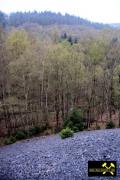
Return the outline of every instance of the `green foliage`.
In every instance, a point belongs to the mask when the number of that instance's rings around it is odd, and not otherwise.
[[[29,23],[20,28],[8,28],[8,31],[4,32],[1,27],[0,32],[0,55],[1,59],[0,78],[0,103],[10,104],[10,108],[5,106],[5,112],[18,112],[22,118],[20,122],[15,122],[16,126],[22,126],[22,121],[27,118],[24,125],[25,127],[29,127],[29,121],[31,117],[34,125],[37,119],[44,114],[43,121],[45,122],[53,117],[52,113],[56,115],[56,125],[59,125],[59,117],[62,115],[63,120],[66,113],[71,106],[83,106],[86,112],[86,124],[89,124],[88,120],[93,118],[94,112],[100,112],[104,115],[107,110],[106,107],[113,107],[118,110],[120,106],[120,61],[119,63],[120,55],[120,40],[110,43],[111,40],[114,33],[107,30],[98,33],[92,30],[92,31],[87,30],[84,32],[85,28],[83,27],[63,26],[62,24],[61,29],[58,25],[51,27],[40,27],[39,25],[29,24]],[[68,127],[76,132],[83,130],[84,126],[82,115],[79,109],[74,109],[65,120],[64,127]],[[17,133],[18,139],[23,139],[43,132],[47,128],[44,126],[42,127],[35,127],[31,128],[27,131],[22,131],[22,135]],[[42,14],[34,13],[29,13],[26,15],[35,17],[28,22],[33,22],[36,17]],[[19,16],[18,20],[22,15],[27,16],[23,13],[21,14],[14,14],[14,19]],[[42,13],[43,16],[47,15],[46,19],[49,19],[50,13]],[[16,106],[12,106],[12,104],[20,104],[19,108]],[[60,127],[56,126],[56,133]],[[59,42],[61,33],[62,34],[61,41]],[[16,121],[15,115],[12,121]],[[39,115],[35,112],[40,110]],[[15,21],[17,27],[19,22]],[[9,18],[13,17],[11,14]],[[87,36],[86,32],[89,32]],[[23,112],[26,112],[24,116]],[[34,101],[36,105],[34,106]]]
[[[40,132],[40,128],[38,127],[32,127],[34,128],[30,128],[28,132],[29,136],[35,135],[39,133]]]
[[[106,128],[106,129],[110,129],[115,128],[115,124],[110,120],[111,121],[107,123]]]
[[[45,131],[47,128],[46,126],[40,126],[42,127],[36,126],[30,129],[29,130],[28,132],[29,136],[36,135]]]
[[[26,130],[18,131],[16,134],[16,139],[21,140],[21,139],[25,139],[26,137],[30,137],[34,135],[36,135],[45,131],[47,128],[46,126],[40,126],[42,127],[36,126],[33,127],[28,130]]]
[[[28,134],[28,130],[22,130],[22,131],[26,136],[27,137],[29,133]]]
[[[105,53],[105,45],[103,41],[94,41],[90,44],[89,53],[91,60],[91,62],[95,65],[99,63],[99,60],[100,62],[103,58]]]
[[[15,59],[15,60],[21,56],[25,51],[29,44],[28,35],[26,31],[24,30],[15,30],[17,31],[12,31],[9,35],[7,41],[7,42],[9,46],[10,54],[11,52],[11,57]]]
[[[61,40],[65,40],[63,41],[67,40],[68,41],[70,45],[77,44],[78,42],[78,41],[77,37],[69,36],[67,36],[67,33],[65,33],[61,35]],[[60,40],[60,42],[61,42],[61,41]]]
[[[61,35],[61,39],[67,39],[67,33],[66,32]]]
[[[7,145],[12,144],[16,142],[16,138],[12,136],[10,136],[10,137],[5,139],[4,144]]]
[[[4,144],[9,145],[7,144],[12,144],[16,142],[16,140],[20,140],[24,139],[28,137],[30,137],[34,135],[36,135],[43,132],[47,129],[47,126],[43,126],[39,127],[40,126],[36,126],[32,128],[31,128],[28,130],[17,131],[14,135],[15,136],[11,136],[5,139]]]
[[[15,134],[17,135],[15,136],[17,140],[21,140],[26,138],[27,136],[25,132],[26,131],[19,131]]]
[[[84,129],[83,120],[82,111],[81,111],[77,109],[73,109],[70,113],[69,115],[66,119],[64,123],[64,127],[69,127],[70,128],[75,132],[82,131]]]
[[[74,126],[73,128],[72,128],[74,132],[79,132],[79,128]]]
[[[71,137],[75,134],[74,133],[71,129],[67,127],[68,128],[63,129],[60,133],[61,138],[64,139],[70,137]]]

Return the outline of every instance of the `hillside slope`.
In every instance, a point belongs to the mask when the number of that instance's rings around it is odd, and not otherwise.
[[[120,129],[115,129],[113,130],[107,130],[89,131],[77,133],[74,137],[63,140],[57,135],[47,137],[35,138],[28,140],[22,141],[15,144],[0,148],[0,179],[3,180],[61,180],[77,180],[81,179],[85,180],[90,179],[94,179],[92,178],[88,178],[87,174],[88,164],[88,160],[117,160],[117,171],[120,171]],[[120,175],[119,175],[114,179],[120,179]],[[102,179],[102,178],[93,178],[95,179]],[[105,179],[111,179],[109,178],[103,178]]]
[[[97,29],[111,28],[110,27],[108,24],[99,23],[95,22],[92,22],[88,20],[84,19],[80,17],[68,14],[63,15],[60,13],[56,13],[49,11],[39,12],[35,11],[31,12],[14,12],[9,14],[11,15],[8,15],[0,11],[0,25],[2,25],[4,27],[8,25],[17,27],[23,25],[25,23],[36,23],[40,25],[46,26],[47,25],[56,25],[54,24],[63,25],[79,25]]]

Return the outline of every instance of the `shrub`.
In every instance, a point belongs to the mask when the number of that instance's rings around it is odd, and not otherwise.
[[[29,137],[30,136],[37,134],[36,133],[35,127],[31,128],[28,130]]]
[[[15,134],[17,135],[15,136],[17,140],[25,139],[27,136],[24,131],[19,131]]]
[[[74,127],[74,125],[72,121],[68,118],[66,118],[64,122],[63,128],[70,127],[68,128],[73,129]]]
[[[12,136],[10,136],[10,137],[5,139],[4,144],[8,145],[11,144],[12,144],[16,142],[16,138]]]
[[[16,142],[16,138],[12,136],[11,135],[10,139],[12,143],[15,143]]]
[[[74,131],[77,132],[78,131],[82,131],[84,128],[83,120],[82,111],[81,111],[78,109],[73,109],[70,113],[68,117],[66,118],[64,122],[64,126],[65,128],[68,127]]]
[[[35,126],[34,129],[35,134],[39,134],[41,132],[41,128],[39,126]]]
[[[14,135],[15,136],[10,136],[10,137],[5,139],[4,144],[9,145],[7,144],[11,144],[15,142],[17,141],[15,140],[20,140],[24,139],[33,135],[39,134],[40,132],[44,132],[47,128],[47,126],[43,126],[39,127],[40,126],[36,126],[28,130],[17,131]]]
[[[67,127],[68,128],[63,129],[60,133],[60,135],[62,139],[66,138],[71,137],[75,134],[74,133],[71,129]]]
[[[35,135],[40,133],[41,132],[41,128],[37,126],[34,127],[30,129],[29,130],[29,136]]]
[[[78,123],[80,124],[76,124],[76,128],[77,127],[79,131],[83,131],[84,130],[84,126],[82,122]]]
[[[106,128],[106,129],[110,129],[115,128],[115,124],[111,121],[107,123]]]
[[[79,128],[77,127],[73,127],[73,131],[75,132],[79,132]]]
[[[29,136],[29,131],[27,130],[22,130],[22,132],[27,136],[25,137]]]
[[[32,128],[30,130],[29,128],[28,134],[29,136],[36,135],[45,131],[47,128],[46,126],[40,126],[42,127],[36,126]]]

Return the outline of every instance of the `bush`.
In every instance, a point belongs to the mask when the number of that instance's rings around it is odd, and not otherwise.
[[[40,132],[44,132],[47,128],[47,126],[41,126],[43,127],[36,126],[28,130],[17,131],[14,135],[15,136],[10,136],[10,137],[5,139],[4,144],[9,145],[7,144],[11,144],[15,142],[17,141],[15,140],[20,140],[24,139],[33,135],[39,134]]]
[[[27,136],[25,137],[29,136],[29,131],[27,130],[22,130],[22,132]]]
[[[76,132],[81,131],[84,129],[83,118],[82,113],[83,112],[78,109],[73,109],[70,113],[68,117],[65,119],[64,124],[64,128],[68,127],[74,131]]]
[[[110,129],[115,128],[115,124],[111,121],[107,123],[106,128],[106,129]]]
[[[19,131],[15,134],[17,135],[15,136],[17,140],[25,139],[27,136],[25,132],[26,131]]]
[[[79,128],[77,127],[73,127],[73,131],[75,132],[79,132]]]
[[[12,136],[10,136],[10,137],[5,139],[4,144],[8,145],[11,144],[12,144],[16,142],[16,138]]]
[[[34,127],[29,130],[29,134],[30,136],[38,134],[41,132],[41,128],[37,126]]]
[[[71,137],[75,134],[74,133],[71,129],[67,127],[68,128],[63,129],[60,133],[60,135],[62,139],[66,138]]]
[[[37,133],[35,127],[31,128],[28,130],[28,135],[31,136],[38,134]]]
[[[76,128],[77,127],[79,131],[83,131],[84,130],[84,126],[82,122],[78,123],[80,124],[76,124]]]
[[[28,134],[29,136],[36,135],[45,131],[47,128],[46,126],[40,126],[42,127],[36,126],[32,128],[30,130],[29,128]]]

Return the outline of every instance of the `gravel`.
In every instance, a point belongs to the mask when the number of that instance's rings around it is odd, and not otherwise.
[[[14,144],[5,146],[0,148],[0,180],[92,180],[103,179],[107,180],[114,179],[120,179],[120,129],[115,129],[111,130],[105,130],[87,131],[76,133],[73,138],[68,138],[63,140],[57,135],[53,135],[45,137],[39,137],[17,142]],[[108,160],[117,161],[117,177],[113,178],[104,177],[88,177],[88,160],[104,160],[102,161]]]

